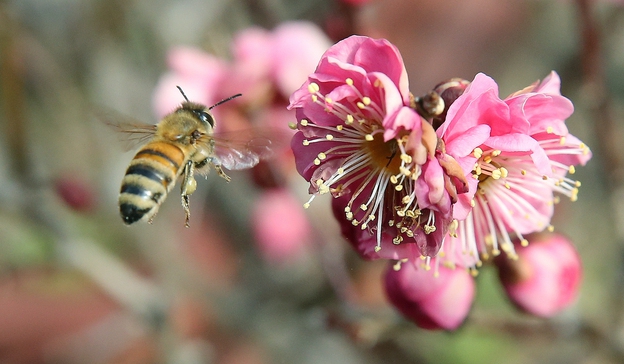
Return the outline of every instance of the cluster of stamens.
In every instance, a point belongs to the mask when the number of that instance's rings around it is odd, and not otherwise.
[[[312,163],[318,166],[310,181],[316,191],[303,206],[307,208],[317,195],[329,193],[336,197],[349,193],[352,196],[344,208],[345,218],[354,225],[376,233],[377,241],[375,251],[381,250],[381,236],[383,226],[394,227],[397,233],[393,240],[393,244],[399,244],[406,238],[413,238],[416,230],[421,227],[426,234],[436,231],[434,212],[420,211],[416,197],[415,180],[421,175],[421,168],[412,158],[406,132],[389,141],[385,141],[381,124],[385,114],[384,107],[369,97],[361,94],[354,84],[352,79],[346,79],[345,84],[351,87],[357,99],[350,101],[337,102],[322,94],[317,83],[309,83],[308,90],[313,102],[323,107],[325,111],[338,118],[336,125],[319,125],[307,119],[299,120],[299,127],[305,134],[314,136],[302,141],[305,147],[318,143],[328,143],[328,148],[318,154]],[[379,94],[383,95],[383,84],[375,81],[374,86],[379,89]]]
[[[545,197],[534,191],[543,189],[545,183],[552,191],[568,196],[571,201],[577,201],[579,182],[566,176],[575,173],[575,168],[549,158],[551,168],[553,173],[549,176],[539,173],[529,155],[519,156],[507,156],[499,150],[490,149],[485,151],[476,147],[472,154],[478,159],[474,167],[472,176],[479,180],[478,191],[471,203],[473,211],[466,220],[458,222],[457,233],[463,237],[463,250],[472,257],[487,260],[504,252],[512,259],[517,259],[513,243],[517,239],[523,247],[529,244],[521,233],[505,222],[520,218],[530,220],[538,227],[552,232],[554,228],[549,222],[549,216],[544,216],[530,203],[524,199],[525,196],[540,200]],[[553,135],[553,138],[539,141],[540,145],[549,157],[564,154],[589,154],[589,149],[582,143],[577,146],[566,145],[566,138]],[[560,200],[560,196],[554,196],[548,204],[557,204]],[[552,128],[547,128],[547,133],[552,134]],[[477,267],[481,265],[481,261],[477,259]],[[523,216],[517,216],[520,211]]]

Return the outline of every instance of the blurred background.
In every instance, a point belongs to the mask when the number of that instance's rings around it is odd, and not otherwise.
[[[624,5],[623,1],[377,0],[365,1],[243,0],[3,0],[0,9],[0,363],[566,363],[624,363],[624,213],[624,181],[622,121],[624,117]],[[362,262],[342,240],[326,199],[318,198],[308,211],[301,207],[307,199],[307,184],[295,174],[293,161],[285,157],[276,173],[266,166],[255,172],[231,172],[233,181],[227,184],[214,173],[198,180],[198,190],[191,198],[191,228],[184,229],[184,217],[175,188],[152,223],[126,227],[119,217],[117,201],[121,180],[133,154],[125,151],[114,132],[94,117],[94,109],[105,108],[154,124],[158,119],[152,98],[162,75],[168,72],[167,50],[183,45],[195,47],[227,60],[236,33],[253,25],[270,30],[289,20],[313,21],[334,42],[354,33],[387,38],[400,49],[409,74],[411,91],[417,96],[452,76],[471,80],[478,71],[497,79],[503,97],[557,70],[562,80],[562,93],[573,101],[577,111],[568,121],[569,130],[593,149],[594,158],[574,176],[583,183],[577,202],[562,201],[557,207],[554,226],[574,240],[584,263],[584,280],[577,304],[551,320],[536,319],[516,312],[506,300],[492,267],[479,270],[477,298],[465,324],[454,333],[425,331],[400,317],[386,301],[382,286],[383,262]],[[262,228],[270,225],[265,216],[304,216],[288,226],[298,226],[282,246],[262,245]]]

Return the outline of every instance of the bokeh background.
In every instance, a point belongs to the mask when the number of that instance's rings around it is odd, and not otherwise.
[[[245,0],[3,0],[0,9],[0,363],[619,363],[624,361],[624,178],[622,121],[624,117],[624,5],[623,1],[377,0],[365,1]],[[341,239],[326,199],[319,198],[305,213],[311,228],[299,241],[297,253],[276,263],[255,242],[252,214],[264,206],[258,202],[265,192],[249,172],[232,172],[233,182],[226,184],[214,174],[198,181],[199,189],[191,198],[193,215],[190,229],[183,228],[183,213],[174,190],[151,225],[124,226],[116,209],[119,184],[133,153],[125,152],[113,132],[94,117],[94,109],[108,108],[147,122],[157,122],[151,97],[166,68],[167,50],[187,44],[227,59],[235,32],[254,25],[271,29],[288,20],[314,21],[334,41],[354,33],[386,38],[399,47],[406,64],[412,92],[418,96],[449,77],[472,79],[477,72],[485,72],[499,82],[503,97],[557,70],[562,80],[562,93],[573,101],[577,110],[568,122],[570,131],[593,149],[594,158],[574,176],[583,183],[577,202],[562,201],[557,207],[554,226],[574,240],[584,263],[584,280],[577,304],[550,320],[536,319],[517,312],[508,304],[492,267],[479,271],[477,299],[465,324],[454,333],[425,331],[402,319],[386,302],[380,280],[386,264],[360,261]],[[287,185],[302,205],[307,199],[307,184],[293,175]]]

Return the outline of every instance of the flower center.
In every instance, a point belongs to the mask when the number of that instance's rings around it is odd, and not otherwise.
[[[372,164],[387,173],[392,175],[396,175],[400,173],[401,160],[400,158],[401,152],[399,149],[396,139],[392,139],[385,143],[382,132],[377,134],[373,135],[373,140],[365,144],[364,147],[369,156],[371,163]]]

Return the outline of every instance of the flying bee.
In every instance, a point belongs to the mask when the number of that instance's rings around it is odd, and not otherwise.
[[[151,223],[160,206],[176,183],[177,179],[181,177],[181,201],[185,214],[185,226],[189,227],[190,216],[189,197],[196,189],[195,173],[206,174],[211,168],[215,169],[219,176],[229,182],[231,178],[222,169],[237,170],[250,168],[272,155],[272,141],[260,131],[245,130],[218,134],[214,132],[216,122],[209,110],[242,94],[237,94],[208,107],[198,103],[190,102],[182,89],[177,86],[185,101],[175,110],[166,116],[156,125],[115,121],[105,118],[105,122],[126,136],[122,137],[133,144],[144,143],[130,163],[122,180],[118,203],[121,216],[125,224],[129,225],[139,221],[146,221]]]

